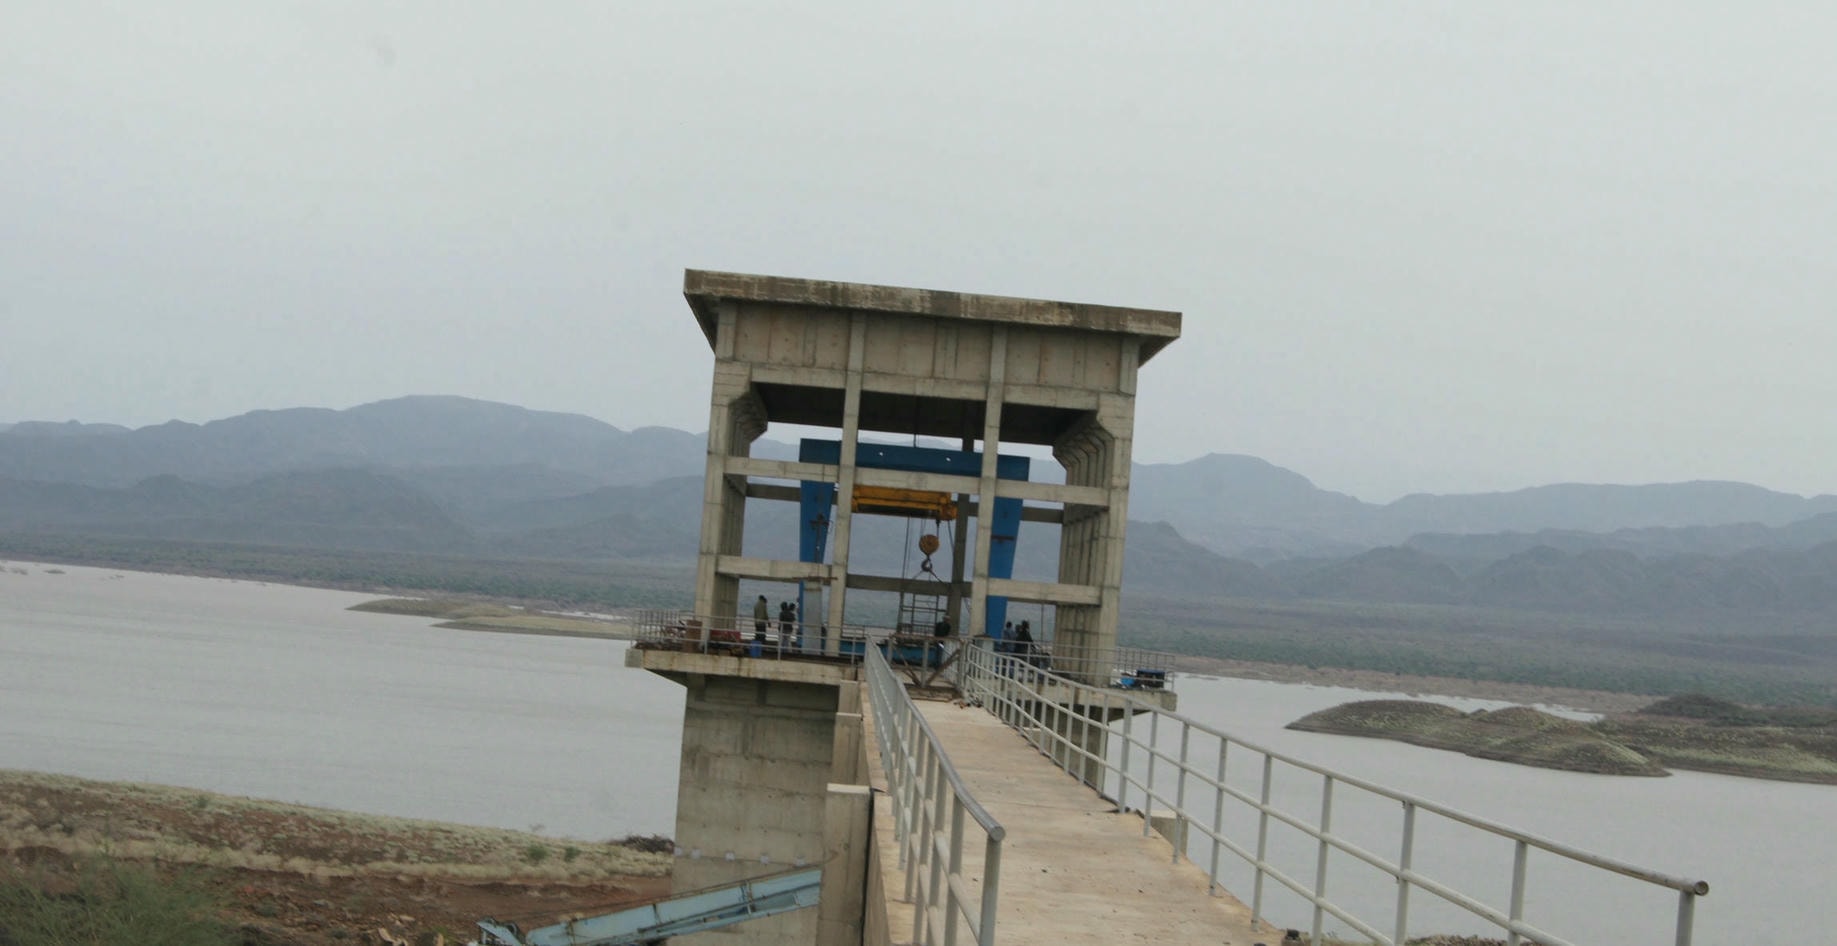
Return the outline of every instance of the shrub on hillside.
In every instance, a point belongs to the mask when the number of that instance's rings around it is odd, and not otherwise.
[[[68,884],[48,883],[47,875],[0,869],[0,941],[17,946],[146,946],[231,946],[233,935],[217,918],[219,903],[206,889],[185,875],[168,880],[147,868],[99,857],[81,864],[72,891],[54,893],[47,889],[68,888]]]

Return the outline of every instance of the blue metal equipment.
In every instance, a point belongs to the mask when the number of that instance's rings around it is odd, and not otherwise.
[[[981,475],[981,452],[885,444],[864,443],[857,446],[856,467],[951,474],[976,477]],[[989,576],[1004,579],[1012,577],[1023,506],[1021,499],[999,498],[981,504],[977,527],[990,529]],[[800,482],[800,562],[815,563],[824,561],[832,508],[836,502],[837,484],[817,481]],[[840,463],[841,442],[808,438],[800,442],[799,461],[833,465]],[[997,455],[998,479],[1026,481],[1030,473],[1030,459],[1023,456]],[[1007,612],[1007,597],[990,595],[986,600],[985,627],[998,638]],[[798,614],[806,614],[803,586],[799,584]]]
[[[818,904],[822,868],[811,867],[698,891],[589,918],[577,919],[522,932],[513,924],[488,919],[477,921],[482,934],[478,946],[622,946],[660,942],[669,937],[716,929],[751,920],[814,906]]]

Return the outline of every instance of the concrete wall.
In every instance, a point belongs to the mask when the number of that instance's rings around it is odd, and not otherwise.
[[[871,313],[860,315],[866,325],[861,370],[871,377],[867,388],[898,390],[887,385],[890,378],[921,379],[930,384],[957,382],[987,383],[991,376],[991,353],[997,331],[1008,335],[1000,372],[1009,384],[1120,393],[1132,387],[1130,350],[1134,340],[1123,336],[1094,336],[1071,329],[1026,327]],[[841,388],[841,373],[848,369],[851,314],[764,303],[737,304],[733,360],[762,367],[798,369],[812,386]],[[1040,394],[1026,400],[1039,404]]]
[[[688,679],[676,828],[677,843],[682,852],[675,862],[672,889],[683,892],[824,861],[826,808],[829,803],[837,687],[696,674]],[[817,939],[818,911],[805,910],[675,940],[687,944],[747,943],[774,946],[811,946]]]

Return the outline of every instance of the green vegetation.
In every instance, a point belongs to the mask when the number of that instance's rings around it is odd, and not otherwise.
[[[1554,769],[1604,774],[1658,776],[1667,774],[1664,768],[1633,750],[1610,741],[1587,725],[1523,707],[1465,713],[1440,704],[1403,700],[1359,701],[1313,713],[1289,725],[1295,730],[1386,738],[1423,746],[1463,752],[1468,755]]]
[[[433,598],[391,598],[365,602],[351,606],[350,610],[450,619],[437,626],[457,629],[588,637],[624,637],[629,629],[626,625],[598,619],[554,614],[465,599]]]
[[[1780,780],[1837,783],[1837,711],[1808,708],[1753,708],[1694,694],[1659,701],[1636,713],[1619,715],[1585,724],[1522,707],[1464,713],[1440,704],[1403,700],[1360,701],[1320,711],[1290,724],[1297,730],[1383,738],[1532,766],[1607,774],[1662,775],[1668,767]]]
[[[15,868],[0,869],[0,940],[18,946],[226,946],[236,941],[231,932],[216,916],[222,905],[192,875],[161,876],[152,870],[98,855],[85,859],[71,893],[49,893],[47,879]]]

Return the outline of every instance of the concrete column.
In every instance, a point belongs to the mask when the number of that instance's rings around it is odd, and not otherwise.
[[[1100,601],[1093,644],[1100,648],[1116,647],[1122,591],[1132,452],[1132,418],[1128,402],[1118,405],[1106,403],[1099,417],[1105,442],[1103,487],[1108,491],[1109,507],[1099,523],[1100,567],[1094,581],[1100,588]]]
[[[982,439],[982,466],[980,476],[976,543],[969,615],[966,630],[970,636],[978,636],[986,632],[986,605],[991,544],[991,528],[997,489],[998,456],[1001,443],[1000,418],[1005,396],[1005,370],[1007,358],[1007,328],[995,325],[991,330],[989,377],[985,395],[985,414]]]
[[[862,946],[871,832],[871,791],[866,784],[830,784],[828,790],[823,840],[825,852],[818,912],[816,946]]]
[[[837,712],[833,744],[832,780],[839,783],[853,784],[865,782],[867,770],[862,713],[857,712]]]
[[[863,367],[866,345],[866,315],[857,314],[852,317],[846,375],[832,561],[838,574],[847,574],[852,534],[852,495],[855,483]],[[845,615],[846,582],[839,580],[830,583],[827,624],[831,630],[825,641],[825,652],[831,655],[839,654],[839,638]]]
[[[952,561],[950,587],[948,592],[946,612],[958,637],[969,633],[962,615],[962,590],[965,573],[969,518],[967,514],[972,497],[966,493],[960,493],[955,497],[960,515],[952,527]],[[966,431],[959,448],[966,453],[975,449],[974,436],[967,431],[971,423],[966,419],[965,425]]]
[[[752,407],[741,403],[750,392],[750,367],[734,359],[734,341],[737,311],[733,304],[722,305],[718,316],[704,482],[704,506],[700,536],[694,607],[697,614],[714,615],[731,612],[733,599],[737,597],[738,580],[720,578],[715,567],[720,555],[738,553],[738,531],[732,526],[730,504],[736,503],[727,485],[727,460],[745,448],[745,443],[738,443],[736,415],[745,415]],[[744,498],[741,494],[739,516],[744,516]]]

